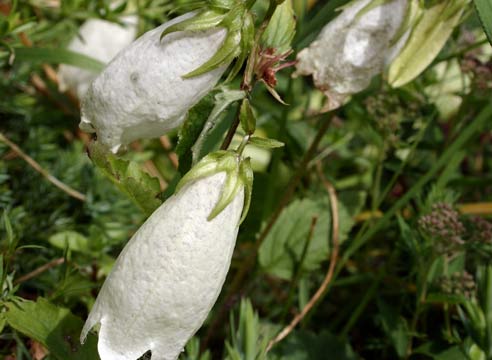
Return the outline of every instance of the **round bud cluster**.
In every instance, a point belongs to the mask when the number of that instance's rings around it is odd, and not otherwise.
[[[439,280],[439,289],[444,293],[450,295],[461,295],[469,299],[473,297],[476,291],[476,284],[474,279],[472,275],[466,271],[462,272],[463,273],[458,272],[454,273],[449,277],[441,277]]]
[[[435,249],[440,253],[447,253],[464,243],[462,236],[466,230],[459,218],[459,213],[455,210],[449,204],[440,202],[433,205],[430,213],[421,217],[418,222],[419,227],[421,230],[435,241]]]
[[[477,216],[470,219],[474,227],[474,237],[473,235],[474,240],[483,243],[488,244],[492,244],[492,223],[482,218],[482,217]]]

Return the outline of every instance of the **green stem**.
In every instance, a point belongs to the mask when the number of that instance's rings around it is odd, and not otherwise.
[[[288,315],[288,311],[293,301],[295,290],[300,279],[302,274],[303,265],[310,245],[312,239],[314,234],[314,230],[317,222],[317,217],[313,217],[311,223],[310,230],[303,247],[301,257],[296,267],[294,276],[293,276],[292,280],[289,285],[289,290],[287,300],[283,310],[281,318],[284,323],[287,315]]]
[[[428,285],[427,276],[430,268],[436,257],[432,257],[426,264],[425,266],[420,267],[421,269],[418,279],[420,285],[416,287],[418,292],[416,302],[416,307],[413,318],[410,326],[409,337],[406,353],[406,360],[410,357],[412,352],[413,342],[414,335],[416,331],[420,315],[423,311],[423,306],[424,308]]]
[[[353,326],[354,326],[368,304],[375,294],[384,273],[384,271],[380,271],[377,278],[374,280],[355,310],[353,311],[351,316],[348,321],[345,325],[340,334],[340,338],[345,338],[349,333]]]

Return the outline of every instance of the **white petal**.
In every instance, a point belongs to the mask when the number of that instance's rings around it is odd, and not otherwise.
[[[92,84],[82,104],[82,124],[91,124],[96,129],[99,141],[111,148],[117,148],[138,139],[157,137],[181,125],[185,118],[188,110],[213,88],[225,70],[224,66],[199,76],[184,80],[182,76],[194,70],[211,58],[219,48],[226,36],[227,30],[220,28],[199,32],[177,32],[166,35],[161,42],[160,37],[163,30],[172,25],[192,17],[195,13],[188,13],[146,33],[119,54]]]
[[[111,273],[102,288],[81,334],[82,342],[93,325],[100,324],[98,349],[102,360],[135,360],[150,349],[154,360],[173,360],[177,358],[188,340],[202,325],[218,296],[229,268],[238,230],[238,224],[242,210],[244,194],[241,190],[232,202],[216,217],[210,221],[206,220],[218,200],[225,181],[225,173],[222,172],[189,184],[155,211],[136,233],[121,253]]]
[[[312,75],[316,86],[325,93],[328,98],[327,111],[341,106],[347,97],[366,88],[369,84],[373,76],[381,72],[389,58],[395,56],[395,50],[392,43],[404,20],[407,7],[407,0],[394,0],[375,7],[363,14],[358,13],[373,0],[358,0],[347,8],[337,17],[325,26],[318,37],[309,47],[302,50],[298,55],[298,61],[296,74],[305,75]],[[401,49],[401,41],[395,46]]]
[[[138,18],[135,16],[126,16],[121,19],[125,26],[121,26],[113,22],[97,19],[91,19],[85,22],[80,28],[77,36],[69,44],[68,49],[72,51],[86,55],[107,64],[118,52],[128,45],[135,39],[137,32],[137,22]],[[91,71],[68,65],[60,65],[58,73],[60,91],[65,91],[69,89],[74,90],[80,99],[84,96],[91,82],[97,77],[97,73]]]

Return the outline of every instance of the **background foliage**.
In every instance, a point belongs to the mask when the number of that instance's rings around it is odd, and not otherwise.
[[[254,89],[250,102],[257,119],[257,134],[284,141],[283,149],[267,150],[251,146],[245,152],[252,156],[255,176],[251,210],[241,228],[230,273],[221,296],[204,327],[188,345],[182,359],[441,359],[492,359],[492,103],[492,51],[480,24],[482,20],[490,37],[490,1],[476,1],[480,17],[471,8],[435,61],[420,77],[400,89],[388,87],[383,76],[374,79],[370,87],[333,114],[319,115],[323,95],[312,87],[311,79],[292,79],[290,68],[278,73],[277,91],[289,106],[280,105],[262,86]],[[195,114],[212,112],[212,102],[231,105],[216,118],[217,125],[203,143],[202,152],[218,149],[237,111],[237,94],[215,92],[195,107],[184,130],[156,140],[136,142],[123,159],[98,157],[98,148],[91,148],[93,164],[86,154],[90,138],[78,129],[78,105],[69,94],[59,92],[47,64],[67,63],[90,69],[100,69],[100,63],[62,50],[84,20],[95,17],[116,21],[127,4],[111,9],[105,1],[79,0],[22,0],[0,3],[0,132],[0,207],[2,211],[0,243],[0,356],[6,359],[97,359],[95,334],[82,347],[77,340],[85,317],[121,248],[153,209],[172,193],[177,182],[190,165],[194,143],[205,120]],[[314,1],[294,0],[293,5],[297,23],[293,46],[296,51],[310,43],[344,0]],[[141,33],[167,20],[169,10],[186,11],[184,0],[142,0],[135,3]],[[330,263],[334,266],[333,278],[319,301],[292,332],[266,354],[267,343],[305,307],[322,282]],[[6,138],[16,144],[47,172],[83,195],[79,200],[55,187],[23,159]],[[324,177],[332,184],[337,194],[340,253],[333,257],[333,216]],[[268,4],[259,0],[254,9],[257,14],[264,13]],[[292,178],[301,180],[295,188],[289,187]],[[286,202],[286,189],[296,190]],[[157,196],[140,193],[143,187]],[[314,138],[320,142],[310,150]],[[229,86],[238,88],[238,79]]]

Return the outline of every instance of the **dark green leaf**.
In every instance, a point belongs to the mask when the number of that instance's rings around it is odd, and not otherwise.
[[[324,360],[328,359],[339,360],[357,360],[358,358],[352,349],[349,343],[339,339],[334,335],[329,332],[324,331],[317,335],[311,332],[303,331],[295,331],[273,349],[271,357],[269,352],[269,359],[276,360]]]
[[[186,120],[179,131],[179,140],[176,149],[176,153],[179,157],[179,170],[181,174],[185,174],[191,167],[192,163],[192,151],[191,149],[193,145],[197,140],[206,122],[208,117],[215,105],[214,95],[210,93],[206,96],[188,112],[188,115]]]
[[[6,303],[8,310],[5,315],[8,325],[26,336],[39,342],[45,346],[56,359],[63,360],[95,360],[99,359],[97,352],[97,338],[93,335],[89,334],[85,344],[82,346],[79,341],[80,334],[83,324],[82,320],[75,316],[67,309],[58,307],[42,298],[38,298],[37,302],[27,301],[17,301],[14,303]]]
[[[379,313],[378,318],[385,333],[387,338],[390,340],[399,358],[404,358],[406,355],[407,347],[409,340],[409,332],[408,325],[405,318],[401,317],[397,311],[386,303],[381,299],[378,299],[377,306],[378,304]]]

